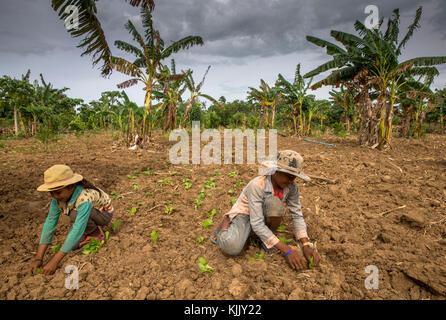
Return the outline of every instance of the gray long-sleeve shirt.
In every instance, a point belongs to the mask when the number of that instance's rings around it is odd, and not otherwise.
[[[238,199],[229,212],[226,213],[231,221],[237,214],[242,214],[249,215],[252,229],[256,233],[267,248],[273,247],[280,241],[268,227],[265,223],[265,216],[263,210],[264,199],[269,195],[273,193],[273,189],[271,181],[271,175],[259,176],[251,180],[242,191]],[[306,224],[304,220],[301,208],[297,183],[294,182],[283,189],[283,200],[284,205],[288,206],[294,230],[295,235],[297,239],[308,237]]]

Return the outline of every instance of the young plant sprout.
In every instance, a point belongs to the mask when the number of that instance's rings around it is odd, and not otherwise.
[[[203,257],[200,257],[199,260],[199,264],[198,262],[199,269],[201,273],[208,272],[213,272],[214,268],[208,265],[207,259],[206,261]]]
[[[155,230],[153,230],[150,235],[151,235],[152,241],[153,239],[154,244],[156,244],[159,236],[159,233]]]

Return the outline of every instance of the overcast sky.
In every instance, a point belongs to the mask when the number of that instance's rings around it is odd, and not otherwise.
[[[354,33],[353,23],[357,20],[364,21],[368,15],[363,12],[366,6],[372,4],[377,5],[380,17],[389,18],[394,8],[399,8],[401,16],[400,41],[405,34],[408,26],[412,21],[418,7],[423,6],[421,28],[413,36],[403,52],[402,59],[424,56],[446,55],[446,9],[444,0],[323,0],[155,0],[156,6],[153,13],[154,25],[166,42],[178,40],[189,35],[200,35],[205,44],[174,55],[178,71],[192,68],[196,84],[200,81],[208,65],[212,65],[201,92],[216,97],[225,96],[228,101],[246,98],[248,87],[258,87],[262,78],[272,86],[280,73],[289,80],[293,79],[296,66],[300,62],[304,74],[330,59],[324,50],[306,41],[305,36],[312,35],[337,43],[330,35],[330,29]],[[31,68],[31,80],[37,79],[42,72],[45,79],[56,87],[68,87],[70,97],[83,99],[87,102],[98,99],[102,91],[119,89],[115,85],[129,78],[114,71],[109,78],[101,77],[99,66],[92,67],[91,56],[80,57],[82,50],[76,47],[81,38],[72,38],[55,12],[50,7],[50,0],[0,0],[0,76],[7,75],[18,78]],[[100,21],[114,56],[127,56],[112,44],[118,39],[132,43],[131,37],[123,27],[129,18],[142,30],[138,9],[132,7],[123,0],[102,0],[97,2]],[[131,100],[142,106],[144,97],[141,84],[126,90]],[[435,79],[434,88],[446,87],[446,65],[439,66],[440,76]],[[321,98],[328,98],[329,86],[310,92]]]

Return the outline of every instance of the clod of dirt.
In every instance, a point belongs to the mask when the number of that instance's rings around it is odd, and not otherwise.
[[[298,287],[292,291],[288,297],[288,300],[300,300],[305,299],[305,292],[302,288]]]
[[[182,281],[178,282],[175,286],[175,297],[179,299],[186,299],[190,297],[196,293],[196,291],[193,284],[191,280],[187,279],[183,279]]]
[[[229,286],[229,291],[234,298],[237,299],[241,299],[245,298],[247,290],[247,286],[242,283],[237,279],[233,279],[230,285]]]
[[[241,275],[243,271],[241,266],[239,264],[235,264],[232,268],[232,275],[235,277],[237,277]]]
[[[407,224],[411,227],[416,228],[422,228],[425,226],[425,222],[424,218],[420,213],[414,212],[413,211],[401,215],[400,220],[403,224]]]

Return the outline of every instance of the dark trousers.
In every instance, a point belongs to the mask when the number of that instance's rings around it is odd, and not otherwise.
[[[108,225],[111,221],[113,216],[113,212],[105,211],[107,210],[100,211],[93,207],[90,212],[89,218],[87,222],[87,225],[84,233],[81,237],[79,241],[80,242],[84,241],[87,236],[92,233],[96,230],[98,226],[104,226]],[[70,220],[73,225],[75,221],[77,216],[77,210],[72,209],[69,213]]]

